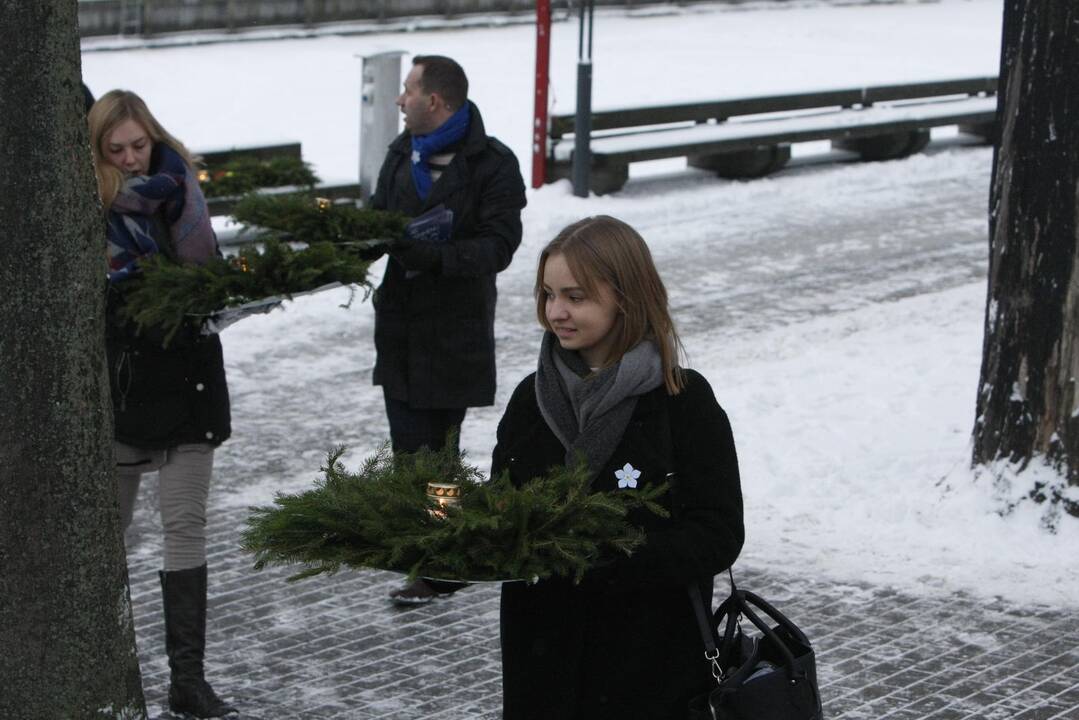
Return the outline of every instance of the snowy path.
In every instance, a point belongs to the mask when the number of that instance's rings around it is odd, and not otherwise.
[[[750,537],[742,562],[764,568],[777,562],[821,577],[946,594],[956,590],[1023,601],[1035,585],[1044,603],[1073,607],[1079,594],[1079,569],[1065,549],[1074,546],[1079,524],[1069,523],[1054,537],[1039,530],[1039,508],[1027,506],[1001,519],[996,489],[974,479],[966,464],[981,346],[990,150],[952,147],[896,162],[791,168],[769,179],[735,184],[694,172],[666,172],[667,164],[635,169],[624,192],[601,198],[575,199],[565,183],[529,192],[523,245],[499,282],[499,393],[494,407],[469,411],[462,439],[476,465],[487,467],[497,421],[515,382],[532,369],[538,343],[531,292],[538,251],[562,226],[587,214],[609,213],[637,225],[654,249],[693,365],[708,377],[732,420],[740,455]],[[740,9],[695,6],[658,17],[611,10],[597,22],[595,108],[625,104],[627,94],[656,102],[995,73],[999,61],[1000,9],[998,0],[944,0],[841,7],[762,4]],[[325,180],[346,179],[356,171],[357,54],[392,49],[450,54],[465,64],[488,128],[509,144],[528,167],[533,30],[519,27],[273,41],[84,54],[84,72],[92,90],[125,85],[143,94],[168,127],[194,147],[297,138]],[[337,307],[348,293],[335,291],[298,300],[282,311],[246,320],[223,333],[233,403],[235,437],[220,450],[211,507],[226,512],[309,486],[329,447],[346,444],[353,464],[387,437],[380,391],[369,383],[373,360],[371,307],[358,299],[348,311]],[[567,21],[553,30],[552,76],[556,111],[563,112],[572,96],[575,24]],[[154,554],[155,540],[137,550]]]
[[[983,148],[958,148],[890,164],[806,167],[763,182],[731,183],[693,174],[636,180],[620,196],[586,202],[572,197],[564,185],[545,189],[525,213],[526,239],[510,268],[499,277],[499,398],[506,398],[517,380],[532,369],[538,343],[531,290],[539,248],[562,226],[589,212],[612,213],[635,225],[649,241],[672,295],[672,304],[689,352],[720,337],[749,336],[762,330],[885,301],[969,283],[984,276],[987,183],[990,152]],[[339,442],[365,452],[387,434],[379,392],[370,385],[372,319],[369,305],[359,298],[348,311],[332,307],[346,298],[344,290],[299,300],[283,312],[247,320],[224,333],[238,434],[221,452],[221,475],[233,476],[228,492],[299,477],[305,483],[323,450]],[[471,411],[464,438],[476,464],[487,465],[499,406]],[[244,472],[228,472],[230,461],[244,466]],[[669,200],[657,211],[656,193]]]
[[[990,149],[956,147],[898,162],[803,167],[762,182],[736,183],[683,174],[634,180],[620,195],[580,201],[563,184],[535,193],[525,214],[526,238],[512,265],[499,279],[499,392],[495,407],[470,410],[462,436],[473,461],[486,470],[498,417],[515,383],[532,369],[538,344],[531,290],[539,249],[561,226],[587,213],[606,212],[635,223],[650,242],[668,286],[692,364],[708,376],[734,422],[742,460],[748,516],[755,539],[746,549],[746,561],[770,563],[783,548],[794,546],[820,571],[847,581],[868,580],[975,590],[990,555],[1016,552],[1005,536],[957,556],[942,555],[963,529],[949,524],[938,481],[954,471],[964,474],[980,343]],[[348,311],[337,307],[347,293],[336,291],[303,299],[268,316],[246,320],[223,335],[234,397],[235,437],[220,451],[217,507],[267,503],[274,493],[308,487],[327,449],[345,443],[354,464],[388,435],[379,389],[370,385],[372,317],[369,304],[358,299]],[[1052,596],[1062,601],[1073,573],[1063,568],[1042,580],[1065,583]],[[878,523],[867,523],[887,496],[893,513]],[[811,472],[817,488],[790,488]],[[1052,552],[1028,572],[1036,575],[1051,563]],[[789,493],[793,507],[776,504],[776,493]],[[979,518],[986,509],[980,504],[965,511]]]
[[[531,291],[538,251],[561,227],[585,215],[607,213],[627,219],[648,239],[667,284],[692,366],[705,373],[732,420],[740,459],[749,537],[735,573],[798,620],[817,644],[827,717],[960,719],[1077,717],[1074,609],[1079,598],[1078,523],[1065,523],[1056,537],[1040,530],[1037,506],[1000,518],[997,490],[967,469],[982,335],[990,149],[952,146],[898,162],[793,167],[767,180],[732,184],[695,171],[664,173],[670,164],[635,169],[624,192],[601,198],[575,199],[565,183],[529,192],[523,246],[499,281],[497,405],[469,411],[462,438],[475,464],[486,469],[499,415],[515,383],[533,368],[539,339]],[[255,573],[237,547],[247,507],[311,485],[328,448],[348,444],[353,466],[388,435],[380,391],[369,383],[373,354],[371,306],[339,290],[300,299],[267,316],[247,319],[222,334],[233,402],[234,437],[219,450],[210,506],[211,616],[210,667],[215,683],[253,718],[498,718],[497,587],[477,586],[446,602],[398,613],[384,600],[397,575],[363,571],[286,586],[281,570]],[[995,73],[999,56],[1000,0],[943,0],[829,7],[811,3],[670,9],[660,18],[649,8],[598,13],[594,107],[625,105],[626,89],[658,102]],[[170,129],[194,147],[296,138],[326,180],[355,178],[358,53],[400,49],[457,56],[469,71],[487,125],[527,163],[533,29],[520,26],[83,54],[85,77],[93,91],[126,86],[142,94]],[[129,540],[129,563],[146,697],[159,707],[166,688],[156,570],[162,552],[155,483],[146,481]],[[552,78],[557,112],[572,98],[576,29],[571,21],[553,29]]]

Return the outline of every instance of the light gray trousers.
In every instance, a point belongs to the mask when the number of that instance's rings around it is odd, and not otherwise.
[[[163,450],[142,449],[116,442],[114,446],[116,459],[119,501],[123,525],[125,532],[131,522],[142,475],[156,471],[159,475],[159,506],[164,532],[164,570],[169,571],[196,568],[206,563],[206,507],[213,463],[214,447],[208,444],[186,444]]]

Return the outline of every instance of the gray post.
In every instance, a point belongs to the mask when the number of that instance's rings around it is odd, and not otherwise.
[[[591,120],[592,54],[592,32],[594,0],[583,1],[580,8],[579,41],[579,57],[577,71],[577,95],[574,126],[574,150],[572,158],[572,180],[574,195],[580,197],[587,197],[589,193],[591,157],[590,148]],[[587,47],[584,41],[587,24]]]
[[[309,27],[314,26],[319,20],[322,14],[322,4],[317,0],[304,0],[304,24]]]
[[[122,35],[140,35],[144,33],[144,27],[147,25],[143,0],[122,0],[120,5],[119,20],[119,33]]]
[[[237,0],[228,0],[226,4],[226,14],[227,12],[226,28],[228,32],[236,32],[239,27],[239,10]]]
[[[572,182],[575,196],[586,198],[589,194],[591,157],[590,150],[591,115],[591,91],[592,67],[590,62],[579,61],[577,71],[577,100],[574,127],[574,147],[572,167]]]
[[[360,99],[359,165],[360,197],[366,201],[375,189],[380,168],[386,154],[388,146],[398,134],[398,123],[399,109],[394,102],[401,91],[401,57],[404,51],[389,51],[361,57],[362,61]]]
[[[149,36],[153,33],[152,10],[153,0],[139,0],[141,29],[140,34],[145,37]]]

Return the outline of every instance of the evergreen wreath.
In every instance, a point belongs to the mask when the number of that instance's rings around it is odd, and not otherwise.
[[[307,243],[330,242],[339,245],[369,247],[376,241],[387,242],[401,237],[410,219],[400,214],[386,211],[357,208],[349,204],[337,204],[325,198],[317,198],[305,193],[273,194],[251,193],[242,198],[232,210],[233,217],[248,228],[256,227],[264,231],[270,231],[278,236]]]
[[[168,345],[187,321],[199,322],[222,309],[273,296],[287,297],[334,283],[369,287],[367,276],[370,262],[324,241],[295,251],[286,242],[270,238],[262,249],[246,246],[233,258],[215,258],[202,265],[179,264],[159,253],[139,260],[141,273],[125,282],[123,313],[140,327],[159,327],[164,333],[164,344]]]
[[[271,565],[307,565],[306,569],[288,578],[290,582],[324,573],[332,574],[344,567],[382,569],[431,578],[470,581],[536,580],[556,576],[570,577],[578,583],[589,568],[606,564],[617,554],[629,554],[644,541],[643,531],[627,522],[628,511],[642,507],[663,517],[669,513],[657,502],[668,486],[598,493],[590,492],[588,471],[583,463],[574,468],[555,468],[548,474],[515,488],[506,472],[488,481],[448,444],[444,450],[392,455],[387,444],[365,461],[357,473],[348,472],[339,461],[344,448],[332,450],[314,489],[296,494],[278,494],[273,506],[253,507],[242,537],[242,548],[255,556],[255,570]],[[462,488],[459,504],[442,508],[426,495],[427,482],[452,482]]]
[[[269,158],[261,158],[244,156],[199,172],[200,185],[206,198],[212,198],[242,195],[259,188],[273,188],[285,186],[312,187],[320,181],[311,169],[310,165],[299,158],[288,156],[276,156]]]
[[[153,327],[161,329],[167,346],[186,321],[198,324],[218,311],[266,298],[282,296],[287,298],[334,283],[371,288],[367,276],[373,246],[385,244],[401,236],[409,219],[396,213],[351,207],[303,194],[248,195],[237,205],[235,216],[249,229],[256,225],[262,228],[262,248],[247,244],[232,258],[215,258],[202,265],[179,264],[160,253],[139,260],[140,273],[123,283],[124,304],[120,307],[124,318],[134,321],[140,328]],[[289,241],[301,241],[308,246],[296,250]]]

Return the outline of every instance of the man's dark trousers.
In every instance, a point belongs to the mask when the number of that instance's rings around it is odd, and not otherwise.
[[[435,409],[413,409],[407,402],[391,398],[384,392],[385,405],[390,428],[393,453],[414,453],[424,446],[436,452],[445,446],[448,433],[454,429],[454,449],[459,450],[459,431],[466,412],[466,408]]]
[[[454,450],[459,451],[459,433],[467,408],[437,409],[413,409],[406,402],[390,398],[384,393],[386,411],[389,422],[392,447],[394,453],[414,453],[423,446],[436,451],[445,446],[448,432],[454,430]],[[442,594],[452,593],[467,586],[465,583],[428,579],[424,581],[435,591]]]

